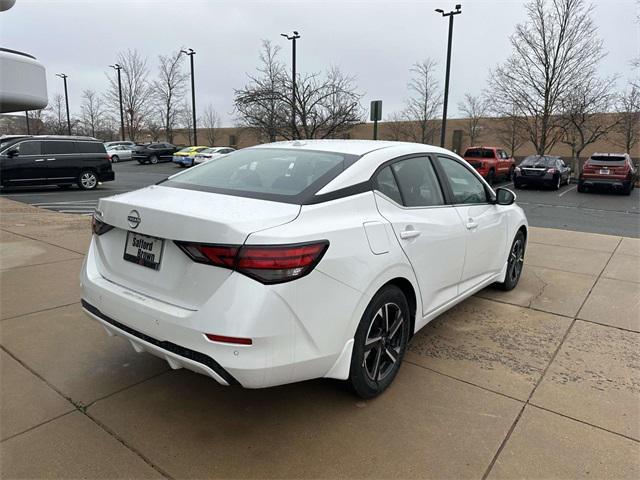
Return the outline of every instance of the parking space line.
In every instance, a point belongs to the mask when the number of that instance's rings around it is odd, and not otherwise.
[[[567,189],[558,195],[558,197],[561,197],[567,193],[576,189],[577,187],[578,186],[574,186],[574,187]]]

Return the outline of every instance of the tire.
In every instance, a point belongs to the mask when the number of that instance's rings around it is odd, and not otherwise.
[[[491,169],[488,174],[487,179],[487,183],[492,187],[495,181],[495,170]]]
[[[577,188],[577,192],[582,193],[583,193],[587,190],[586,189],[583,184],[583,183],[579,181],[578,184]]]
[[[410,310],[405,296],[399,288],[393,285],[387,285],[376,294],[366,309],[356,331],[348,381],[355,394],[362,398],[372,398],[380,394],[391,384],[399,369],[408,343],[410,326]],[[389,325],[389,317],[393,320]]]
[[[517,189],[521,189],[522,187],[522,185],[518,182],[514,181],[514,188]]]
[[[525,238],[522,231],[518,231],[515,237],[509,252],[507,271],[505,281],[501,283],[497,283],[498,288],[505,291],[510,291],[517,285],[522,272],[525,250]]]
[[[558,176],[557,182],[555,182],[552,186],[553,190],[558,190],[561,188],[562,182],[562,178],[560,174]]]
[[[633,184],[631,182],[627,188],[623,188],[623,194],[627,196],[629,196],[630,195],[633,188]]]
[[[506,178],[507,181],[511,181],[514,179],[514,175],[515,167],[511,167],[508,172]]]
[[[149,162],[152,164],[157,164],[159,161],[158,157],[156,155],[152,155],[149,159]]]
[[[146,161],[140,160],[138,160],[138,163],[142,165],[146,163]]]
[[[93,190],[97,188],[98,184],[98,178],[96,173],[92,170],[82,170],[78,177],[77,183],[79,188],[83,190]]]
[[[119,159],[120,158],[116,155],[112,155],[111,158],[112,163],[118,163]]]

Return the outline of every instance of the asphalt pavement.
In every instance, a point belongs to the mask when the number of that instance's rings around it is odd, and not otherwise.
[[[516,190],[518,203],[524,209],[531,226],[552,228],[640,238],[640,188],[634,189],[630,196],[609,192],[593,193],[578,193],[574,183],[555,191],[546,189],[538,190],[528,188]],[[3,197],[55,211],[85,215],[91,215],[100,198],[141,188],[156,183],[182,169],[171,162],[154,165],[141,165],[136,162],[124,162],[112,165],[117,177],[115,181],[102,184],[95,191],[81,191],[77,187],[67,190],[62,190],[56,187],[43,187],[17,189],[1,193]],[[503,182],[495,186],[503,186],[513,189],[513,183]]]

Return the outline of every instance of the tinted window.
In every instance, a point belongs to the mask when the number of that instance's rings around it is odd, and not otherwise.
[[[239,151],[220,158],[218,161],[205,163],[202,167],[187,171],[169,180],[167,185],[178,184],[187,188],[199,187],[211,191],[237,192],[241,194],[261,194],[281,196],[296,196],[317,182],[328,181],[344,169],[345,156],[337,153],[319,152],[300,150],[266,148]]]
[[[432,166],[430,160],[425,157],[418,157],[398,162],[393,164],[392,168],[396,176],[405,206],[413,207],[441,205],[444,204],[443,196]]]
[[[467,149],[463,157],[478,158],[494,158],[494,151],[490,149],[482,148],[476,148],[472,149]]]
[[[41,155],[41,141],[26,141],[21,143],[17,146],[20,155],[24,156],[25,155]]]
[[[76,147],[79,153],[106,153],[103,145],[99,143],[93,142],[76,142]]]
[[[44,153],[48,155],[77,153],[76,146],[76,142],[70,141],[44,141]]]
[[[397,184],[394,176],[391,170],[391,167],[386,167],[376,176],[376,189],[390,198],[394,200],[397,204],[402,204],[402,198]]]
[[[461,164],[454,160],[446,157],[438,156],[453,194],[455,204],[483,203],[487,202],[487,195],[483,184],[474,174]]]
[[[540,168],[549,167],[555,167],[557,158],[553,157],[543,156],[537,156],[533,155],[535,156],[530,156],[526,158],[521,162],[520,166],[529,167],[536,167]]]

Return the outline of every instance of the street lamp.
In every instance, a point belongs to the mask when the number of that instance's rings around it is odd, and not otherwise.
[[[281,34],[285,38],[292,41],[292,107],[291,118],[292,134],[292,138],[296,138],[296,123],[295,119],[296,115],[296,40],[300,38],[299,31],[293,31],[293,35]]]
[[[121,76],[121,71],[124,68],[117,63],[109,66],[117,71],[118,84],[119,94],[119,102],[121,126],[121,140],[124,141],[125,139],[124,118],[123,111],[122,95]]]
[[[446,13],[441,9],[435,9],[436,12],[441,14],[444,17],[449,17],[448,43],[447,50],[446,72],[445,79],[445,84],[443,108],[443,114],[441,130],[441,135],[440,146],[445,147],[446,127],[447,115],[448,99],[449,87],[450,69],[451,51],[454,15],[462,14],[461,8],[461,4],[455,5],[455,10]]]
[[[193,144],[196,145],[198,144],[197,138],[196,115],[195,95],[194,72],[194,56],[196,52],[193,49],[189,48],[188,51],[182,50],[180,51],[190,57],[191,79],[192,101],[193,128],[193,137],[194,141]]]
[[[67,123],[68,131],[68,135],[71,135],[70,117],[69,110],[68,94],[67,85],[67,80],[68,76],[64,73],[60,73],[55,75],[63,79],[64,85],[65,97],[66,107]]]

